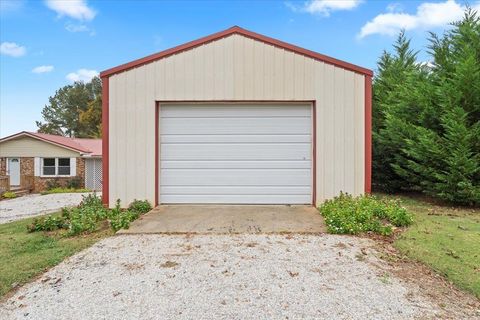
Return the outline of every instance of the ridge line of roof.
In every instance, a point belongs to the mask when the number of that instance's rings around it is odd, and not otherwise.
[[[328,56],[303,48],[269,37],[247,30],[237,26],[234,26],[225,30],[197,39],[144,57],[103,71],[100,73],[100,77],[103,78],[141,66],[183,51],[189,50],[204,44],[235,34],[239,34],[252,39],[259,41],[315,59],[339,67],[368,76],[373,76],[373,71],[369,69],[341,60]]]

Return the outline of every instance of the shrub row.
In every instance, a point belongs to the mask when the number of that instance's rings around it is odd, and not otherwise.
[[[7,191],[2,194],[1,195],[2,198],[8,199],[12,199],[17,197],[17,196],[14,192],[10,191]]]
[[[341,193],[340,195],[331,200],[324,202],[319,209],[326,221],[328,232],[338,234],[357,234],[369,231],[383,235],[388,235],[392,234],[392,226],[399,227],[404,227],[410,225],[413,221],[413,217],[405,208],[401,206],[398,200],[393,200],[379,199],[374,196],[368,195],[363,195],[358,197],[354,197],[348,194]]]
[[[60,187],[56,187],[56,188],[49,189],[46,191],[41,192],[42,195],[52,194],[63,193],[85,193],[91,191],[87,189],[64,188]]]
[[[119,200],[117,200],[116,207],[112,209],[105,208],[102,203],[101,198],[94,193],[84,196],[82,201],[76,208],[63,208],[60,216],[51,216],[44,218],[35,219],[27,228],[29,232],[42,231],[52,231],[60,229],[66,229],[68,236],[73,236],[82,233],[90,233],[100,229],[103,224],[107,223],[115,232],[121,229],[127,229],[132,221],[136,219],[141,215],[151,210],[152,207],[148,201],[134,200],[126,210],[121,209]]]

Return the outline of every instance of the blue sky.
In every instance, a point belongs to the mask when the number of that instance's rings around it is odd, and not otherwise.
[[[431,1],[364,1],[360,0],[306,1],[123,1],[49,0],[0,0],[0,136],[5,136],[22,130],[36,130],[35,120],[41,120],[41,110],[58,88],[77,80],[87,80],[98,72],[115,66],[230,27],[235,25],[309,49],[375,70],[376,61],[384,49],[389,50],[399,29],[405,28],[415,49],[422,51],[418,60],[429,61],[425,51],[427,30],[441,33],[447,26],[448,22],[461,17],[465,2],[456,0]],[[480,1],[469,1],[470,5],[480,8]]]

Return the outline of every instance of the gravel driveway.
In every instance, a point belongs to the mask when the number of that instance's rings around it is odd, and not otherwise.
[[[372,240],[330,235],[250,235],[125,235],[108,238],[53,268],[36,281],[22,288],[0,306],[0,319],[297,319],[301,318],[370,319],[388,319],[435,318],[446,315],[413,284],[405,282],[388,273],[386,264],[377,258]]]
[[[52,194],[46,195],[34,194],[23,196],[18,198],[0,201],[0,224],[35,216],[46,214],[58,211],[64,207],[69,207],[78,205],[82,199],[82,195],[85,195],[89,193],[64,193],[60,194]]]

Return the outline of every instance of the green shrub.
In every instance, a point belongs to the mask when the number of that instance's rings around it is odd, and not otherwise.
[[[143,214],[149,212],[152,208],[151,204],[146,200],[136,200],[136,199],[130,204],[128,209],[131,211],[137,212],[141,214]]]
[[[55,179],[50,179],[46,181],[46,189],[48,190],[57,189],[55,188],[60,188],[62,187],[58,179],[54,178]]]
[[[396,201],[392,200],[380,200],[373,196],[368,195],[356,197],[342,193],[332,200],[328,200],[320,206],[320,210],[325,219],[328,231],[337,234],[357,234],[371,231],[383,235],[390,235],[392,232],[392,225],[398,227],[402,227],[410,225],[413,221],[412,215]]]
[[[78,207],[87,207],[104,208],[103,205],[101,197],[97,196],[96,192],[82,196],[82,200],[79,205]]]
[[[7,191],[3,193],[2,197],[8,199],[12,199],[17,197],[17,196],[14,192],[8,191]]]
[[[113,217],[110,221],[110,224],[113,231],[116,232],[121,229],[128,229],[131,222],[137,219],[140,215],[140,213],[128,210],[124,211],[122,211],[117,215]]]
[[[43,231],[52,231],[60,229],[65,228],[67,223],[66,218],[62,216],[58,217],[52,216],[50,216],[46,218],[42,218],[34,219],[33,222],[29,225],[27,227],[28,232]]]
[[[81,178],[78,176],[77,176],[70,178],[66,183],[66,188],[69,189],[79,189],[81,185]]]
[[[115,208],[111,210],[109,217],[110,225],[113,231],[116,232],[121,229],[128,229],[131,222],[137,219],[142,214],[147,212],[151,210],[151,206],[148,201],[134,200],[130,205],[128,210],[121,210],[120,206],[120,202],[121,201],[117,200]]]
[[[90,233],[99,230],[104,224],[108,223],[114,232],[123,228],[127,229],[132,221],[136,219],[142,214],[150,210],[151,206],[147,201],[135,200],[130,206],[129,210],[123,210],[120,204],[120,200],[117,200],[115,208],[111,209],[105,208],[102,203],[102,199],[95,193],[84,195],[80,204],[74,208],[63,208],[60,217],[51,217],[40,219],[35,219],[33,223],[27,227],[29,232],[40,231],[51,231],[59,229],[64,229],[68,230],[66,236],[72,236],[84,233]]]

